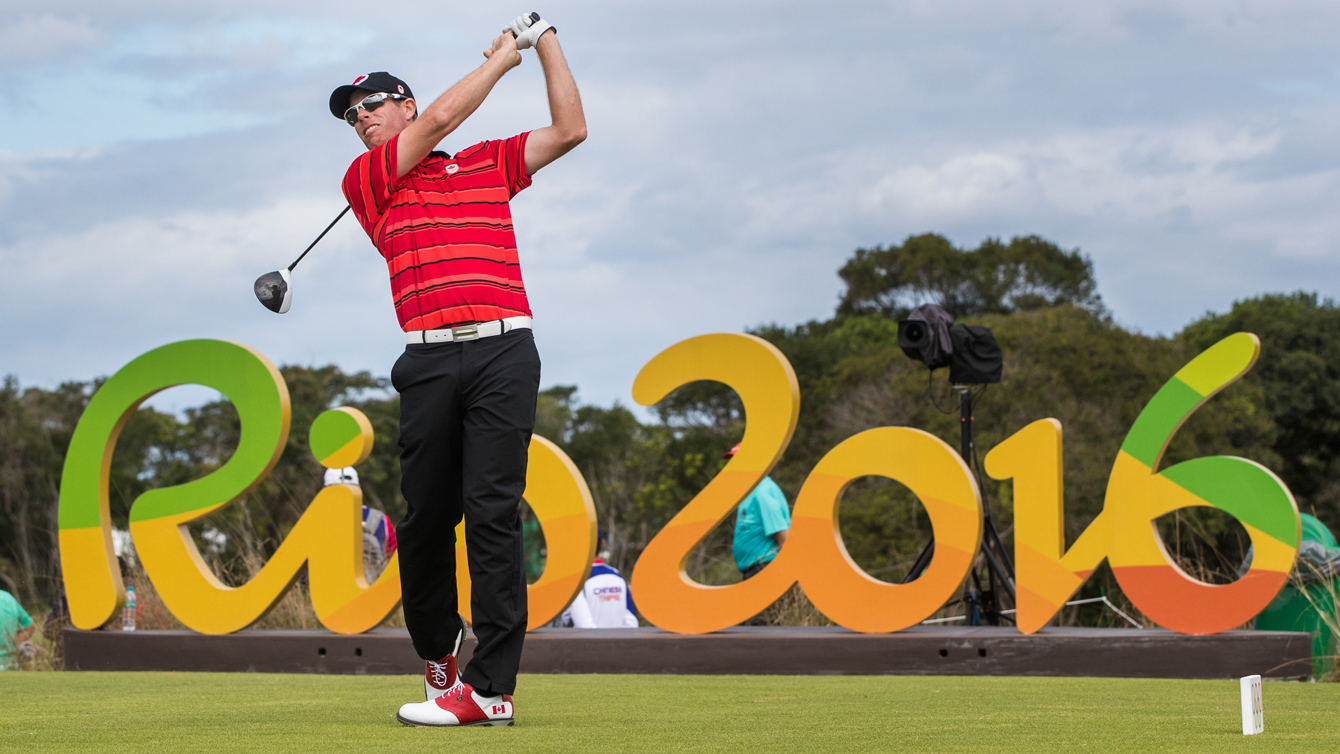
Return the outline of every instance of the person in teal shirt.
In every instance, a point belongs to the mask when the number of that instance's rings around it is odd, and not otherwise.
[[[790,526],[790,513],[787,501],[782,491],[770,477],[765,476],[744,501],[738,506],[733,543],[733,555],[737,566],[746,580],[756,574],[775,558],[786,539]],[[738,444],[723,456],[728,459],[740,449]]]
[[[33,622],[30,616],[10,593],[0,590],[0,671],[8,669],[13,661],[15,648],[29,637],[33,631]]]

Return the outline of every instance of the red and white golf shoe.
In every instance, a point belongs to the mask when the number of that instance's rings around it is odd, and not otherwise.
[[[425,695],[427,701],[432,701],[456,686],[459,682],[457,658],[464,636],[463,629],[459,634],[452,652],[438,661],[426,661],[425,672]]]
[[[427,702],[406,704],[402,706],[396,716],[399,721],[407,725],[424,726],[509,726],[514,725],[512,695],[485,697],[478,695],[469,684],[460,683],[446,693]]]

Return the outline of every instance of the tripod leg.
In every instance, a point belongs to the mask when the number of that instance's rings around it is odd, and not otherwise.
[[[1006,573],[1012,581],[1014,577],[1014,569],[1005,547],[991,519],[988,516],[985,521],[984,544],[990,543],[995,548],[998,558],[1003,565]]]
[[[904,584],[910,583],[920,576],[928,566],[932,559],[934,554],[934,539],[932,539],[923,550],[918,557],[902,582]]]
[[[986,560],[987,565],[994,578],[999,580],[1001,585],[1012,602],[1015,602],[1015,591],[1013,575],[1013,569],[993,525],[988,520],[987,525],[988,535],[983,538],[981,550]]]
[[[970,570],[971,586],[966,586],[963,599],[965,606],[966,624],[972,626],[981,626],[983,621],[982,598],[983,591],[976,562]]]

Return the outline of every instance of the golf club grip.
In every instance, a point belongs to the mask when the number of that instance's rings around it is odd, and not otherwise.
[[[299,256],[287,269],[291,272],[296,266],[307,254],[339,221],[351,208],[351,205],[347,205],[337,216],[316,238]]]

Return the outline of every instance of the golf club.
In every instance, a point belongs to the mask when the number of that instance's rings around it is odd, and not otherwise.
[[[286,313],[290,309],[292,301],[291,272],[307,254],[351,208],[347,205],[337,216],[295,260],[286,269],[269,272],[257,278],[254,284],[254,292],[260,303],[273,312],[280,314]]]

